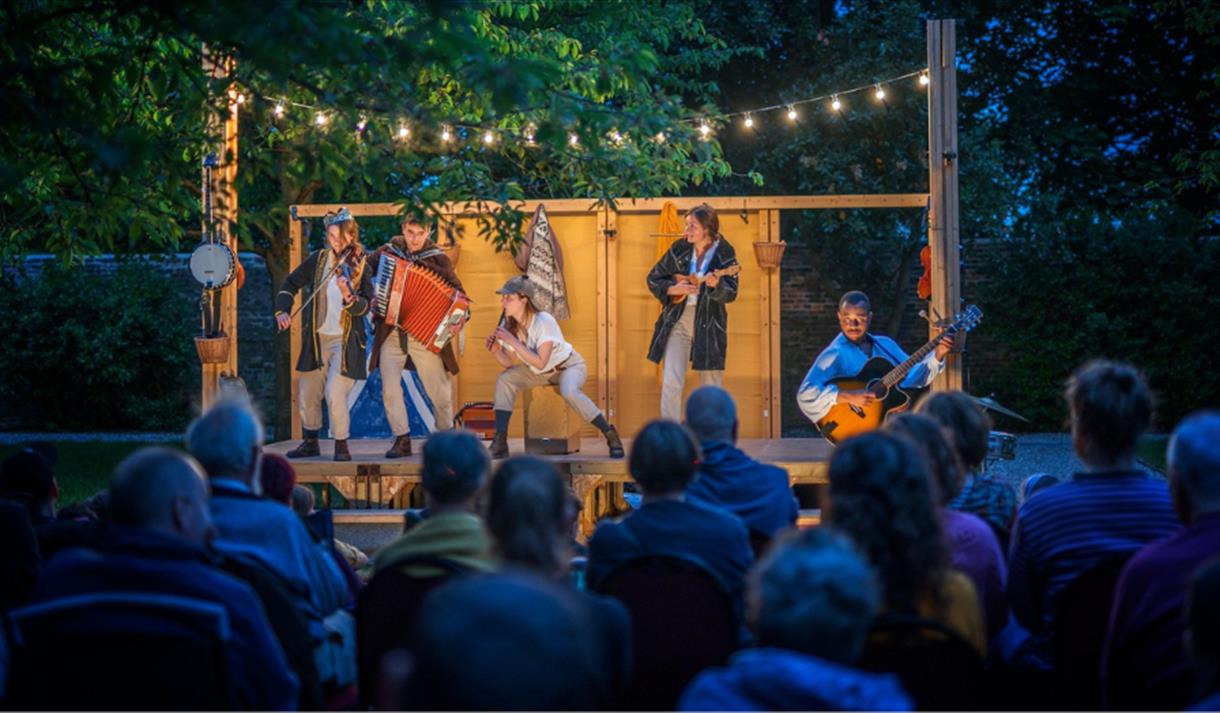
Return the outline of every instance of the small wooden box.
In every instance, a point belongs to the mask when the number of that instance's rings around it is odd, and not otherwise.
[[[490,440],[494,437],[495,427],[494,406],[493,402],[468,402],[462,408],[455,419],[459,428],[464,428],[473,432],[483,440]]]
[[[523,393],[524,413],[525,452],[535,454],[556,455],[580,452],[580,430],[584,426],[578,414],[570,408],[560,395],[557,387],[540,387],[527,390]]]

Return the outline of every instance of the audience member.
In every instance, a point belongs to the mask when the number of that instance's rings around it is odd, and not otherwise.
[[[1087,469],[1023,503],[1014,526],[1009,563],[1009,601],[1017,622],[1031,635],[1012,656],[1023,668],[1054,669],[1051,645],[1059,595],[1074,579],[1100,564],[1130,555],[1145,545],[1170,535],[1178,526],[1166,484],[1135,467],[1134,450],[1137,438],[1149,426],[1153,401],[1142,376],[1131,366],[1104,361],[1092,361],[1076,370],[1068,382],[1066,396],[1070,412],[1073,447]],[[1097,607],[1108,609],[1108,601],[1097,602]]]
[[[1007,568],[1005,558],[995,534],[991,527],[976,515],[951,509],[948,505],[963,485],[964,473],[957,456],[939,423],[924,414],[903,413],[890,420],[886,428],[895,434],[907,438],[922,454],[937,495],[938,513],[953,568],[969,577],[974,585],[982,605],[989,640],[993,641],[1008,622],[1008,610],[1005,595]]]
[[[312,614],[324,619],[341,607],[348,595],[346,581],[329,553],[315,543],[304,525],[288,508],[260,496],[259,464],[263,437],[262,425],[247,402],[235,399],[220,401],[190,425],[186,437],[189,452],[201,463],[211,480],[212,494],[210,509],[217,531],[215,547],[226,554],[258,562],[275,572],[305,596]]]
[[[688,687],[679,702],[679,710],[912,710],[912,704],[894,675],[862,672],[854,668],[881,600],[874,574],[847,539],[824,527],[785,536],[751,571],[747,581],[748,619],[758,647],[737,652],[727,667],[704,670]]]
[[[491,468],[487,451],[471,433],[464,431],[443,431],[431,434],[423,449],[422,483],[430,515],[375,555],[374,572],[393,566],[407,558],[422,556],[441,557],[471,571],[487,571],[493,568],[492,542],[483,520],[474,512],[474,503]],[[416,564],[406,568],[407,574],[419,577],[440,576],[445,572],[431,565]]]
[[[325,533],[317,532],[309,520],[314,511],[314,498],[312,490],[307,486],[297,485],[295,469],[290,460],[278,453],[264,453],[260,466],[260,482],[264,496],[289,506],[304,522],[316,541],[323,545],[324,549],[330,548],[334,556],[342,561],[337,564],[347,580],[349,590],[358,589],[361,583],[356,572],[368,563],[368,557],[359,549],[333,536],[328,544],[323,542]],[[300,510],[296,499],[308,496],[308,505],[301,503]],[[296,494],[298,488],[305,492],[300,495]]]
[[[415,654],[415,666],[410,675],[400,707],[413,710],[589,710],[597,708],[600,676],[595,632],[586,614],[558,583],[519,572],[456,579],[439,587],[425,599],[411,649]]]
[[[263,453],[259,473],[262,494],[271,499],[291,506],[291,500],[296,483],[296,476],[295,469],[287,458],[277,453]]]
[[[1197,570],[1192,579],[1186,601],[1187,631],[1186,639],[1198,682],[1197,694],[1188,709],[1196,711],[1220,711],[1220,559],[1213,559]]]
[[[314,512],[316,499],[313,490],[308,486],[300,484],[296,484],[293,488],[290,498],[289,504],[292,509],[300,518],[305,519]]]
[[[639,557],[654,555],[674,556],[696,563],[712,574],[732,599],[740,615],[743,611],[744,577],[753,559],[746,527],[738,517],[721,509],[685,498],[686,489],[696,476],[700,458],[699,446],[688,430],[674,422],[655,420],[646,425],[634,439],[629,460],[630,472],[643,493],[642,505],[618,521],[602,521],[590,541],[586,576],[590,588],[595,589],[619,566]]]
[[[887,432],[872,432],[846,440],[836,448],[829,467],[829,502],[824,514],[826,522],[852,538],[879,573],[883,607],[889,613],[917,615],[943,623],[973,645],[981,655],[986,655],[986,632],[975,587],[967,577],[949,567],[949,558],[933,499],[933,491],[926,468],[914,445]]]
[[[768,541],[784,529],[793,526],[798,516],[798,506],[790,486],[788,474],[784,469],[754,460],[736,447],[739,424],[734,401],[728,392],[719,386],[708,385],[696,389],[686,402],[686,424],[699,442],[703,456],[699,466],[699,475],[687,490],[687,498],[721,507],[739,516],[754,536]]]
[[[0,542],[3,546],[0,550],[0,614],[27,603],[32,595],[42,566],[36,537],[27,510],[22,504],[0,500]]]
[[[1056,485],[1061,482],[1060,478],[1044,472],[1039,472],[1030,476],[1023,481],[1021,491],[1023,500],[1028,500],[1035,494],[1041,491]]]
[[[297,706],[297,679],[289,669],[257,597],[247,585],[211,566],[204,548],[212,533],[206,481],[198,464],[182,454],[163,448],[144,448],[120,463],[110,485],[114,529],[106,547],[100,551],[77,549],[65,552],[47,565],[39,584],[35,601],[46,602],[95,592],[151,592],[174,595],[221,604],[228,613],[232,639],[224,651],[230,656],[229,675],[241,708],[289,710]]]
[[[555,467],[549,462],[533,456],[514,456],[501,464],[491,482],[488,509],[488,525],[495,540],[497,554],[502,565],[510,569],[522,569],[557,582],[568,582],[571,545],[569,535],[577,515],[574,499]],[[612,598],[570,589],[569,593],[595,629],[603,685],[596,699],[606,708],[620,708],[618,696],[624,692],[631,675],[631,618],[625,607]]]
[[[45,443],[34,443],[8,456],[0,465],[0,499],[17,502],[26,508],[38,541],[39,551],[44,561],[69,548],[95,545],[100,535],[100,527],[93,521],[60,520],[56,516],[56,505],[58,497],[58,488],[53,465],[57,457],[54,447]]]
[[[1135,554],[1123,570],[1115,591],[1102,671],[1107,707],[1125,709],[1156,709],[1179,710],[1189,703],[1196,686],[1186,658],[1184,604],[1192,574],[1207,560],[1220,554],[1220,411],[1203,411],[1186,418],[1174,432],[1168,448],[1168,483],[1177,512],[1186,526],[1167,540],[1151,544]]]
[[[963,485],[958,493],[949,503],[949,508],[976,515],[993,527],[1002,547],[1007,547],[1017,506],[1016,492],[1012,486],[1003,480],[990,477],[981,471],[989,449],[989,436],[992,424],[989,416],[971,397],[960,391],[945,391],[931,394],[920,401],[915,411],[937,420],[946,430],[966,474]]]

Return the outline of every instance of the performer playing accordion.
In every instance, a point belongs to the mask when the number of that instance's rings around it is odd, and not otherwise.
[[[410,427],[402,388],[402,373],[405,368],[416,371],[433,406],[437,430],[450,429],[453,423],[451,374],[458,374],[459,368],[452,339],[447,340],[438,353],[429,349],[426,343],[395,323],[381,319],[375,327],[371,368],[379,368],[382,380],[383,398],[387,419],[395,438],[386,458],[397,458],[411,455]],[[431,230],[411,213],[401,221],[401,233],[374,252],[370,261],[370,269],[376,274],[386,274],[381,261],[388,256],[424,267],[452,287],[465,292],[449,258],[431,239]]]

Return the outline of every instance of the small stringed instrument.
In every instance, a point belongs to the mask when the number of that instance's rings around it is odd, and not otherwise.
[[[715,270],[701,276],[691,275],[675,275],[676,284],[692,284],[698,286],[703,284],[711,276],[721,277],[728,276],[734,276],[739,274],[741,268],[740,264],[733,264],[723,269]],[[688,295],[672,295],[672,303],[680,303],[685,301]]]
[[[867,406],[860,407],[845,403],[836,403],[826,415],[816,423],[821,435],[829,442],[836,445],[845,439],[879,428],[890,414],[902,412],[909,408],[915,396],[923,392],[923,388],[904,390],[898,386],[914,366],[922,361],[946,336],[970,331],[981,321],[982,312],[976,305],[970,305],[965,312],[943,331],[897,366],[882,357],[874,357],[868,360],[856,376],[831,379],[828,383],[836,386],[842,391],[866,389],[877,399]]]

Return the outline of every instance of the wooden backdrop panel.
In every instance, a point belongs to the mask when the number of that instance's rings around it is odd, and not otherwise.
[[[520,274],[509,252],[497,253],[491,244],[479,235],[479,225],[474,217],[457,218],[461,249],[456,269],[467,291],[475,302],[471,319],[466,328],[465,350],[459,359],[461,371],[456,381],[456,406],[475,401],[493,401],[496,378],[503,369],[484,346],[485,339],[494,330],[501,312],[499,297],[495,292],[510,277]],[[564,268],[571,318],[559,321],[565,337],[584,358],[588,367],[588,378],[583,391],[597,403],[598,399],[598,380],[601,375],[598,362],[597,280],[599,265],[597,258],[597,213],[590,212],[579,214],[547,214],[563,252]],[[521,399],[519,397],[510,429],[510,437],[520,437],[522,433]],[[592,436],[596,431],[588,425],[582,433]]]
[[[657,366],[646,359],[653,328],[662,305],[647,289],[646,276],[655,261],[658,241],[672,244],[673,238],[655,237],[660,214],[622,213],[617,218],[617,237],[611,249],[617,260],[617,275],[611,307],[617,314],[616,380],[618,412],[614,418],[625,435],[634,433],[650,420],[659,417],[660,383]],[[725,211],[720,214],[722,233],[735,249],[742,267],[737,300],[728,305],[728,349],[724,384],[738,404],[741,438],[769,437],[769,425],[764,422],[763,411],[769,407],[770,395],[764,375],[769,374],[772,355],[763,352],[763,326],[759,316],[771,283],[754,259],[752,243],[758,239],[760,215],[757,211],[747,212],[748,223],[742,220],[739,213]],[[699,383],[694,372],[688,371],[684,399]]]

